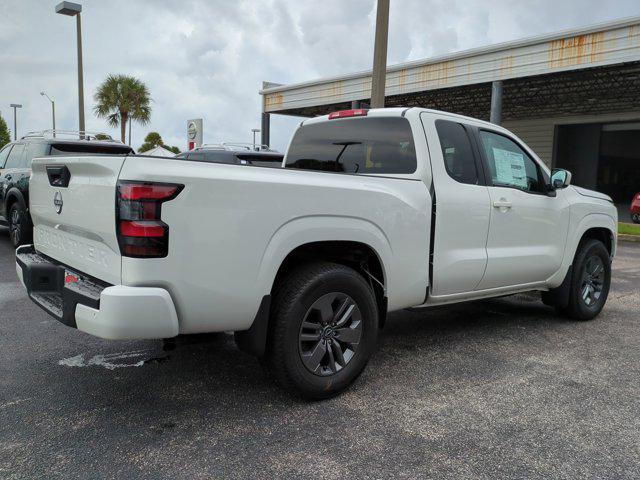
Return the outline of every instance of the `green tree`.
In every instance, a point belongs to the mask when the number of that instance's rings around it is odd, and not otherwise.
[[[125,138],[127,121],[132,120],[144,125],[148,123],[150,119],[151,109],[150,104],[151,100],[148,88],[144,83],[134,77],[123,75],[109,75],[99,87],[94,96],[95,103],[94,112],[98,118],[106,118],[109,124],[114,127],[120,126],[121,140],[125,144]]]
[[[158,132],[151,132],[146,135],[143,145],[138,149],[138,152],[142,153],[150,150],[158,146],[160,146],[169,150],[176,154],[180,154],[180,150],[178,147],[165,145],[162,138]]]
[[[10,134],[6,123],[4,119],[0,115],[0,148],[1,148],[5,145],[11,141],[10,138]]]
[[[162,146],[163,144],[162,138],[158,132],[151,132],[146,135],[143,145],[137,150],[140,152],[144,152],[152,149],[158,146]]]

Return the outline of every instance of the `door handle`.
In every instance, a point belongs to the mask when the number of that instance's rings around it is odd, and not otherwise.
[[[493,207],[501,209],[510,209],[512,205],[511,202],[510,202],[503,198],[500,198],[502,199],[493,202]]]

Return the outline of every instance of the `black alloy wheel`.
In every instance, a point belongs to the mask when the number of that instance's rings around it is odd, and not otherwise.
[[[310,372],[322,376],[333,375],[341,370],[352,360],[358,349],[362,335],[362,319],[360,310],[354,300],[344,293],[334,292],[324,295],[314,302],[307,312],[300,327],[299,340],[299,352],[303,363]]]

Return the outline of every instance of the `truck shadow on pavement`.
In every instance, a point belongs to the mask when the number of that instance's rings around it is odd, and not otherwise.
[[[89,397],[94,399],[96,389],[106,388],[104,399],[112,409],[127,408],[131,402],[168,411],[191,409],[195,411],[225,411],[245,408],[248,400],[254,405],[283,405],[301,404],[276,388],[258,360],[238,350],[230,334],[179,337],[176,346],[168,351],[162,342],[108,342],[100,340],[90,341],[94,348],[87,348],[78,362],[78,355],[57,362],[57,379],[74,383],[75,398],[82,403]],[[412,364],[412,371],[433,372],[443,356],[448,357],[466,349],[475,350],[475,354],[484,357],[500,343],[509,342],[515,348],[520,343],[546,337],[545,329],[560,320],[551,309],[532,299],[519,296],[419,311],[404,311],[391,314],[386,326],[380,333],[378,350],[361,379],[354,384],[352,391],[331,401],[340,402],[341,397],[354,395],[366,397],[376,392],[378,382],[386,379],[388,388],[403,390],[407,385],[392,379],[407,378],[406,365]],[[75,352],[82,349],[82,339],[89,337],[79,332],[69,331],[70,335],[82,336],[73,342]],[[478,361],[490,366],[497,363],[481,357]],[[474,351],[470,351],[466,361],[473,363]],[[105,351],[95,348],[97,344],[106,346]],[[89,367],[69,370],[63,367]],[[245,406],[240,407],[237,403],[241,398]]]

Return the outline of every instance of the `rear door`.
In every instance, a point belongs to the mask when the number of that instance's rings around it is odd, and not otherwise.
[[[91,157],[52,157],[36,159],[32,165],[32,176],[30,182],[30,196],[31,214],[34,225],[34,246],[40,252],[81,272],[113,284],[121,283],[121,260],[116,233],[116,185],[120,170],[126,157],[122,156],[95,156]]]
[[[437,119],[434,123],[428,114],[423,114],[422,118],[430,145],[441,147],[430,149],[434,182],[435,208],[435,224],[432,230],[433,239],[432,278],[432,294],[436,296],[469,292],[474,290],[482,279],[487,263],[486,243],[489,229],[490,209],[489,191],[486,185],[478,152],[471,134],[472,127],[456,121]]]

